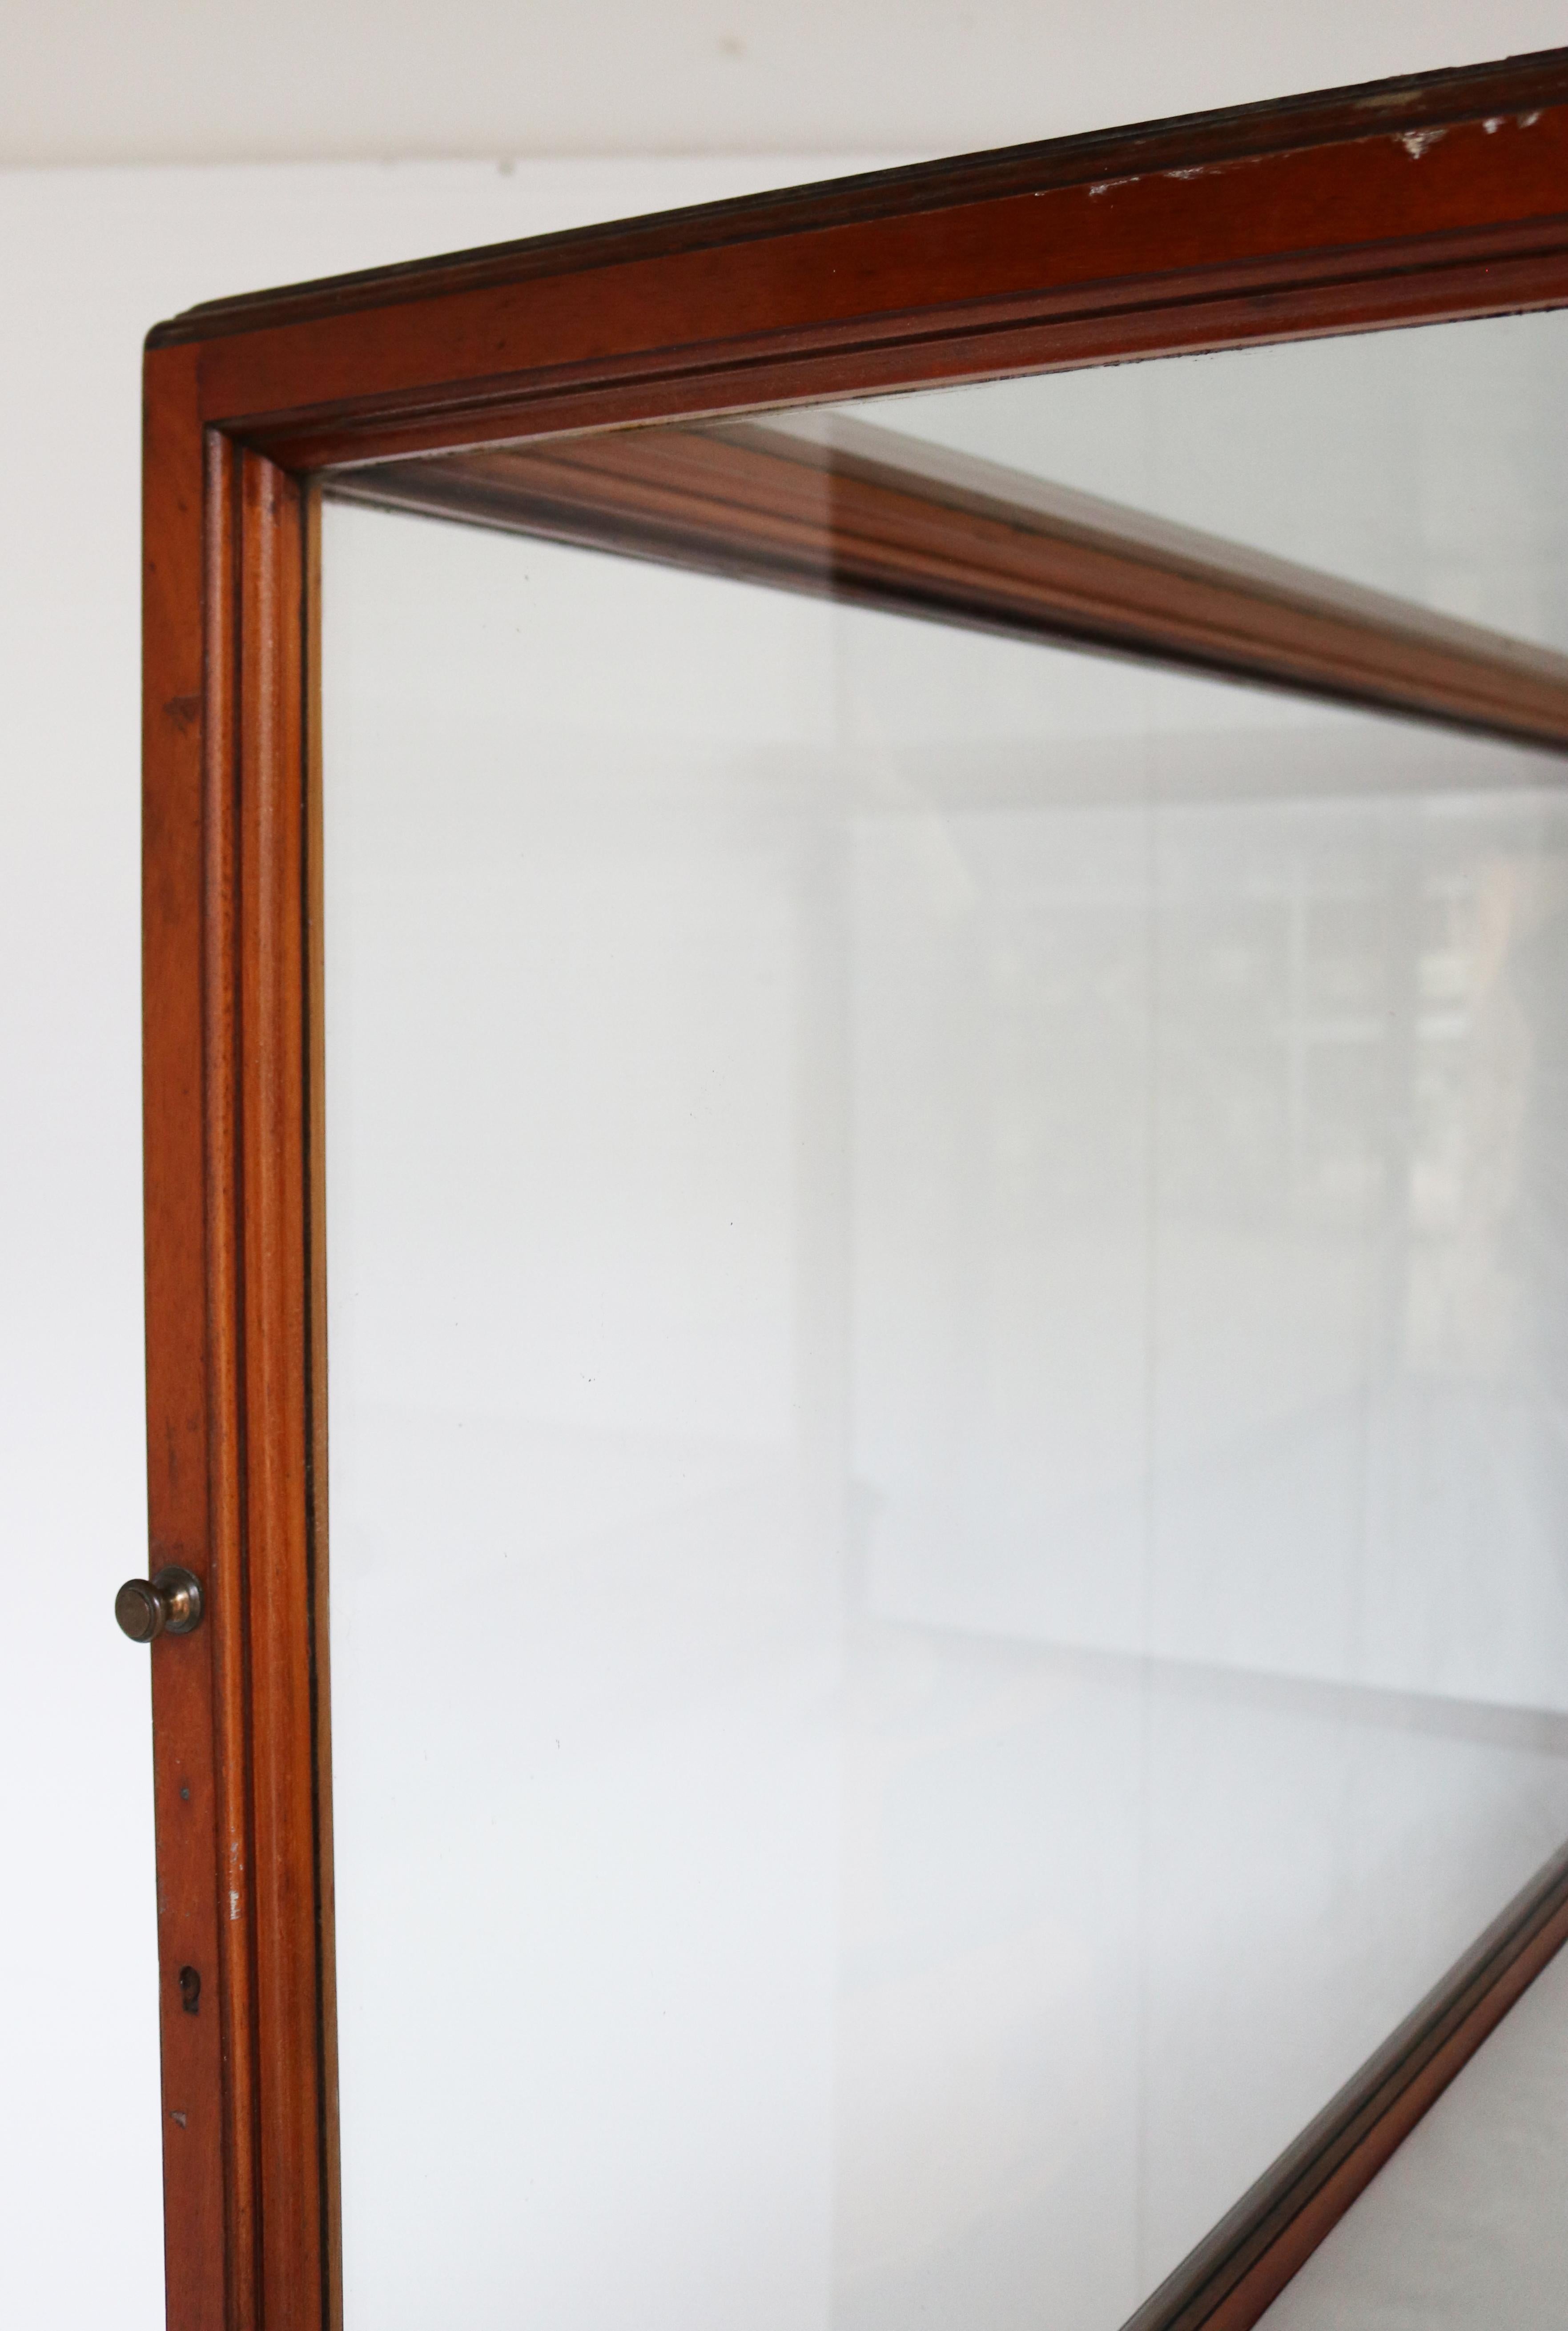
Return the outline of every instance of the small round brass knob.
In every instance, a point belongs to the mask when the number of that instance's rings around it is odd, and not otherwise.
[[[129,1580],[121,1586],[115,1599],[115,1617],[123,1632],[134,1641],[148,1642],[160,1633],[188,1634],[199,1624],[204,1605],[200,1583],[188,1570],[177,1565],[166,1565],[149,1580]]]

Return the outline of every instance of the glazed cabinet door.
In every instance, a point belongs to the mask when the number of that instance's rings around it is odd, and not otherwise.
[[[333,1762],[346,2321],[350,2331],[548,2323],[556,2331],[1116,2329],[1300,2134],[1568,1836],[1567,1338],[1568,604],[1561,318],[1551,314],[1021,380],[364,469],[328,481],[321,539],[321,828]]]

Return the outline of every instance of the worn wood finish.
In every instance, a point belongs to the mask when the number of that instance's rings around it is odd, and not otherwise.
[[[833,414],[807,433],[762,423],[620,433],[354,469],[334,484],[338,498],[477,522],[1021,637],[1133,654],[1180,667],[1568,750],[1568,658],[1199,533]]]
[[[1568,302],[1568,53],[971,159],[228,303],[155,332],[146,367],[145,1034],[149,1511],[153,1561],[181,1560],[204,1580],[209,1617],[196,1634],[152,1645],[169,2318],[173,2331],[328,2331],[337,2319],[320,1179],[319,894],[309,471],[545,433],[709,416],[965,377]],[[1562,1935],[1555,1910],[1512,1953],[1488,1958],[1454,2022],[1315,2141],[1326,2172],[1271,2187],[1139,2326],[1249,2324]],[[180,2004],[181,1968],[201,1975],[196,2013]]]
[[[1568,107],[1560,57],[1469,77],[1364,99],[1343,140],[1325,140],[1318,117],[1281,107],[1271,146],[1257,123],[1240,143],[1197,119],[1154,141],[1142,131],[1074,147],[1065,166],[1046,147],[1010,160],[994,192],[978,162],[955,181],[939,166],[902,174],[898,204],[864,216],[863,197],[825,189],[775,229],[776,197],[720,207],[698,240],[676,220],[660,238],[609,228],[481,270],[461,258],[306,298],[291,292],[223,313],[200,347],[202,412],[297,469],[572,427],[747,408],[937,381],[1555,303],[1568,271]],[[202,329],[199,314],[162,328],[163,342]]]
[[[603,224],[204,303],[157,331],[157,345],[250,329],[254,320],[295,321],[422,297],[436,275],[448,289],[513,285],[552,273],[708,248],[740,237],[775,238],[822,224],[877,222],[1014,194],[1250,160],[1286,149],[1343,144],[1381,134],[1411,134],[1449,125],[1540,109],[1568,101],[1568,51],[1554,50],[1477,66],[1446,70],[908,166]]]

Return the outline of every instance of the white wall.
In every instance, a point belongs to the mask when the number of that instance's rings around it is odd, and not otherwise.
[[[620,152],[621,161],[141,170],[17,168],[0,174],[0,1045],[7,1104],[0,1160],[0,1533],[15,1587],[0,1673],[0,1756],[7,1782],[6,1917],[0,1923],[0,2181],[8,2204],[0,2259],[0,2318],[59,2326],[150,2326],[161,2318],[152,1878],[145,1661],[114,1632],[109,1599],[144,1555],[138,1089],[138,408],[139,339],[149,322],[202,297],[794,179],[913,151],[940,151],[1519,50],[1568,38],[1568,7],[1523,0],[1479,10],[1459,0],[1324,0],[1306,13],[1215,0],[1202,7],[892,7],[563,10],[270,4],[208,12],[125,0],[47,12],[10,0],[0,38],[0,160],[21,165],[359,155]],[[685,150],[707,161],[634,159]]]
[[[545,0],[226,0],[222,7],[192,7],[187,0],[81,0],[51,10],[8,0],[25,33],[7,33],[0,96],[0,161],[65,162],[572,154],[888,149],[950,153],[1528,51],[1568,41],[1568,8],[1553,0],[1307,0],[1306,6],[1259,6],[1256,0],[1117,0],[1088,11],[1079,0],[592,0],[569,9]]]

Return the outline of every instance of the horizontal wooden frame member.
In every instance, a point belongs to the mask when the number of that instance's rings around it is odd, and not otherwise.
[[[154,331],[151,349],[196,348],[199,414],[295,471],[623,420],[727,412],[955,379],[1558,303],[1568,261],[1568,52],[1080,138],[744,201],[197,309]]]
[[[336,466],[660,419],[695,420],[985,376],[1568,303],[1568,52],[967,158],[222,303],[154,331],[147,353],[144,478],[144,1062],[150,1537],[156,1560],[183,1560],[206,1585],[209,1622],[151,1646],[170,2331],[326,2331],[339,2321],[326,1591],[316,623],[311,473]],[[1358,2143],[1334,2189],[1342,2208],[1379,2162]],[[197,2015],[179,2005],[181,1965],[204,1975]]]
[[[331,482],[332,497],[464,520],[1019,637],[1110,652],[1568,751],[1568,657],[1290,563],[834,413],[784,426],[755,423],[637,430],[354,468]]]

